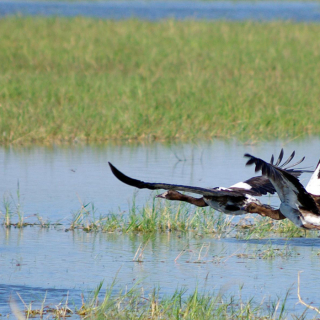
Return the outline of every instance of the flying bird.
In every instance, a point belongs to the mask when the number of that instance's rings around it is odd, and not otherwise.
[[[264,215],[279,213],[293,222],[296,226],[308,229],[320,229],[320,160],[315,169],[305,189],[304,187],[297,178],[298,177],[291,174],[291,173],[261,159],[255,157],[249,154],[244,155],[249,158],[246,165],[255,165],[255,172],[262,171],[262,175],[268,178],[274,187],[280,199],[281,203],[279,209],[272,211],[260,206],[255,204],[251,204],[247,206],[248,212],[254,211]]]
[[[109,162],[109,165],[113,173],[118,179],[124,183],[137,188],[154,190],[163,189],[167,191],[156,197],[170,200],[183,201],[201,207],[209,206],[216,210],[227,214],[238,215],[249,213],[246,208],[249,204],[254,203],[260,206],[263,204],[255,197],[268,194],[273,194],[277,191],[267,177],[263,176],[253,177],[245,181],[233,185],[228,188],[221,187],[211,188],[206,188],[190,186],[162,183],[156,183],[146,182],[131,178],[121,172]],[[295,169],[291,169],[303,161],[304,157],[296,163],[290,166],[285,168],[293,158],[296,152],[293,152],[287,160],[282,165],[281,163],[283,156],[283,148],[274,166],[282,168],[293,175],[298,176],[307,170]],[[271,212],[269,216],[275,219],[280,219],[284,217],[281,214],[276,212]],[[197,198],[188,195],[182,194],[179,191],[187,192],[201,195],[203,197]],[[270,161],[273,165],[274,159],[273,154]]]

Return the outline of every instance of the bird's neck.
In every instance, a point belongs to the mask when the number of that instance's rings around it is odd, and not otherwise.
[[[265,216],[269,217],[274,220],[282,220],[286,218],[281,212],[279,209],[274,209],[271,207],[270,206],[261,204],[262,205],[255,204],[254,209],[249,211],[251,213],[256,213],[262,215],[260,216]]]
[[[204,201],[203,197],[201,198],[196,198],[183,194],[179,193],[175,198],[170,200],[176,200],[186,202],[195,205],[199,207],[205,207],[209,205]]]

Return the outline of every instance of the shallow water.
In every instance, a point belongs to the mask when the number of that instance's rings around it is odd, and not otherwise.
[[[131,287],[139,282],[138,286],[143,288],[147,295],[154,287],[160,286],[160,294],[171,295],[178,288],[187,288],[190,294],[197,287],[202,292],[211,292],[224,294],[228,296],[234,295],[239,298],[242,285],[241,296],[244,302],[252,297],[259,303],[264,300],[267,305],[270,300],[275,301],[277,297],[284,298],[288,290],[292,289],[286,305],[290,313],[302,314],[305,308],[296,303],[297,275],[299,271],[305,271],[301,276],[301,292],[304,300],[310,303],[320,301],[320,294],[316,284],[319,278],[320,257],[316,254],[320,251],[320,239],[280,239],[247,241],[234,239],[205,239],[174,234],[165,234],[153,236],[129,235],[109,234],[87,234],[81,231],[71,232],[38,229],[34,227],[28,227],[22,230],[12,229],[10,231],[2,229],[0,235],[1,250],[0,261],[1,266],[0,277],[0,312],[4,315],[11,313],[8,302],[11,295],[22,309],[17,292],[28,305],[31,301],[34,308],[39,307],[46,294],[46,305],[53,307],[68,298],[68,303],[72,308],[81,306],[81,292],[87,297],[89,291],[94,290],[101,280],[105,280],[104,287],[116,278],[115,292],[121,288]],[[288,258],[277,257],[270,260],[261,259],[255,255],[268,248],[272,242],[274,249],[286,250],[290,253]],[[141,242],[146,245],[141,263],[132,260]],[[202,245],[206,246],[199,261],[199,253]],[[175,262],[178,255],[185,248],[186,252]],[[250,254],[242,257],[238,254]],[[209,253],[205,254],[207,248]]]
[[[295,2],[283,1],[256,1],[249,2],[241,1],[237,2],[231,1],[215,1],[211,2],[193,1],[120,1],[92,2],[58,2],[50,1],[46,2],[36,1],[0,1],[0,16],[17,15],[68,16],[66,17],[83,16],[110,19],[120,19],[137,18],[147,20],[156,20],[168,18],[183,19],[190,19],[254,20],[262,21],[279,20],[287,20],[311,22],[315,22],[320,21],[320,7],[319,3],[315,2],[293,1]]]
[[[308,139],[308,140],[284,143],[280,142],[268,142],[257,145],[246,145],[233,141],[229,142],[215,141],[211,143],[167,145],[157,143],[149,145],[132,145],[114,146],[110,145],[90,146],[79,145],[59,147],[20,147],[0,148],[0,170],[1,174],[0,195],[5,195],[11,203],[12,211],[16,210],[18,202],[27,222],[35,219],[33,215],[38,214],[45,220],[53,222],[61,221],[64,225],[69,225],[73,214],[80,209],[81,204],[93,203],[97,210],[97,214],[117,213],[128,210],[128,204],[132,202],[135,194],[137,206],[141,206],[156,194],[148,190],[138,190],[122,183],[113,176],[108,165],[108,160],[129,176],[142,180],[153,182],[162,182],[209,187],[221,186],[226,187],[247,179],[255,175],[253,167],[245,167],[244,153],[251,153],[265,159],[270,159],[272,153],[278,156],[281,147],[285,147],[285,158],[295,149],[297,161],[305,155],[307,159],[299,166],[315,167],[320,156],[319,139]],[[302,176],[302,182],[308,181],[310,175],[306,174]],[[0,201],[0,209],[4,207]],[[19,190],[20,200],[17,195]],[[277,202],[277,197],[272,198]]]
[[[47,304],[54,306],[68,298],[69,305],[81,306],[81,293],[86,294],[95,289],[101,280],[105,280],[104,287],[117,278],[115,290],[126,286],[130,287],[139,282],[146,292],[159,285],[163,295],[171,294],[178,288],[187,287],[190,294],[197,286],[202,291],[239,296],[239,287],[244,285],[241,295],[244,300],[254,297],[257,303],[284,297],[288,289],[292,289],[286,306],[291,313],[302,314],[304,307],[297,303],[296,288],[298,271],[303,270],[301,277],[301,295],[306,302],[320,303],[320,294],[317,285],[320,274],[320,239],[265,239],[261,240],[217,239],[166,233],[152,237],[140,235],[124,235],[116,233],[86,233],[82,231],[65,232],[65,227],[69,225],[72,215],[80,207],[79,198],[84,202],[93,202],[99,213],[127,211],[136,189],[117,181],[108,168],[107,161],[111,162],[124,172],[138,179],[204,186],[229,186],[254,175],[253,167],[245,167],[244,153],[248,152],[268,160],[273,152],[277,156],[282,146],[287,157],[295,149],[299,159],[306,154],[304,165],[314,168],[320,156],[320,140],[315,138],[301,141],[283,142],[277,141],[251,145],[232,142],[215,141],[211,143],[168,145],[158,143],[149,145],[97,146],[75,145],[71,147],[20,147],[0,148],[0,166],[1,176],[0,195],[8,195],[13,209],[17,200],[17,180],[19,184],[22,211],[26,217],[38,212],[44,219],[52,221],[62,220],[64,225],[55,228],[43,229],[35,226],[22,229],[0,229],[0,312],[3,316],[11,312],[8,301],[11,295],[23,310],[17,291],[27,304],[32,300],[35,307],[40,305],[47,291]],[[291,253],[287,258],[277,257],[271,260],[261,259],[258,254],[272,244],[273,248],[286,249]],[[136,195],[136,205],[142,206],[155,195],[149,190],[140,190]],[[131,261],[141,243],[147,243],[142,263]],[[208,254],[197,261],[202,244],[208,249]],[[175,262],[175,258],[185,249],[185,253]],[[305,175],[302,181],[307,182],[310,175]],[[241,258],[236,254],[244,254]]]

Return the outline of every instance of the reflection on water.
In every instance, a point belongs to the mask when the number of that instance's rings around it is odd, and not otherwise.
[[[58,304],[68,295],[78,308],[81,304],[81,294],[94,289],[103,278],[107,286],[117,277],[116,290],[139,282],[146,292],[159,284],[162,294],[172,294],[177,288],[186,286],[190,294],[197,286],[203,293],[212,291],[238,296],[240,286],[244,285],[241,294],[244,299],[255,297],[257,302],[284,297],[288,289],[293,288],[287,304],[290,311],[301,315],[305,308],[297,303],[296,288],[298,271],[305,271],[301,277],[302,284],[301,289],[304,300],[320,302],[320,293],[317,287],[320,267],[320,239],[279,239],[263,240],[215,239],[168,233],[153,236],[147,235],[108,233],[65,232],[65,227],[42,229],[38,227],[27,227],[22,230],[0,228],[0,314],[10,313],[8,302],[10,294],[17,300],[16,292],[20,293],[25,302],[41,301],[47,290],[47,303]],[[253,176],[253,169],[245,166],[244,153],[248,152],[268,160],[272,153],[278,154],[282,146],[287,156],[295,149],[299,158],[306,154],[305,166],[315,167],[320,155],[319,138],[285,143],[279,142],[269,142],[256,145],[246,145],[235,142],[215,141],[211,143],[167,145],[159,144],[145,145],[102,146],[42,147],[0,148],[0,164],[1,176],[0,195],[11,194],[10,200],[14,206],[18,180],[21,196],[22,210],[26,216],[37,213],[51,221],[62,219],[67,225],[72,213],[80,207],[78,198],[85,202],[93,202],[99,213],[126,211],[135,191],[132,187],[123,184],[114,178],[108,167],[108,160],[126,173],[143,180],[206,186],[228,186]],[[266,260],[256,255],[272,244],[273,248],[288,248],[290,256]],[[137,195],[137,204],[141,206],[154,194],[148,190],[140,190]],[[145,244],[142,262],[132,262],[140,244]],[[201,263],[196,263],[203,244],[209,253],[201,256]],[[175,262],[176,258],[181,252],[185,253]],[[304,183],[310,177],[305,174]]]
[[[306,159],[302,166],[310,166],[314,168],[320,156],[319,139],[313,139],[290,143],[274,142],[262,143],[258,145],[246,145],[235,142],[229,142],[215,141],[211,143],[166,145],[158,143],[149,145],[97,146],[86,146],[80,145],[60,147],[42,147],[0,148],[0,170],[1,174],[0,195],[7,195],[13,208],[17,203],[17,191],[19,186],[21,209],[26,217],[36,214],[53,222],[59,220],[68,225],[72,216],[80,207],[80,203],[93,203],[97,210],[97,214],[106,214],[112,212],[126,211],[136,192],[137,194],[136,203],[141,206],[154,195],[150,190],[137,190],[118,181],[112,174],[107,163],[109,161],[125,173],[139,179],[152,182],[162,182],[210,187],[222,186],[227,187],[237,182],[245,180],[254,175],[253,167],[245,167],[244,153],[248,152],[265,159],[270,159],[271,154],[279,154],[281,147],[285,147],[285,157],[296,149],[298,159],[305,155]],[[308,181],[310,175],[305,174],[302,178],[302,183]]]
[[[283,20],[304,21],[308,22],[315,21],[320,21],[319,3],[315,2],[295,1],[260,1],[256,2],[252,1],[161,1],[123,1],[61,2],[50,1],[46,2],[36,1],[0,1],[0,16],[13,15],[28,15],[61,16],[71,17],[78,16],[83,16],[110,19],[120,19],[137,18],[147,20],[156,20],[169,18],[182,19],[196,19],[251,20],[265,21],[276,20]]]

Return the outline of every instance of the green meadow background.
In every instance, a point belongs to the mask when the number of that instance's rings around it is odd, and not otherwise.
[[[0,144],[79,140],[94,141],[177,141],[205,140],[215,138],[235,138],[245,141],[252,141],[277,138],[284,139],[318,135],[320,131],[320,25],[283,22],[262,23],[246,22],[217,22],[168,20],[157,22],[131,20],[121,21],[111,21],[83,18],[35,18],[9,17],[0,20]]]

